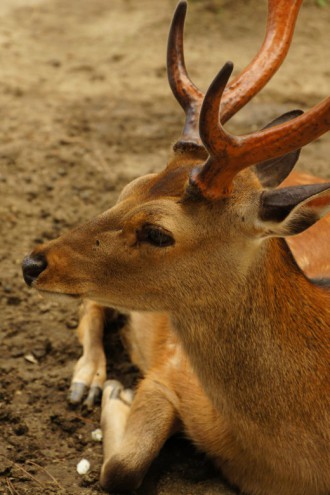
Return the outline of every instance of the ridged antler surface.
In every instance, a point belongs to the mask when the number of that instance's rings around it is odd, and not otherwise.
[[[215,199],[230,192],[233,179],[238,172],[256,163],[278,157],[302,147],[320,136],[330,129],[330,96],[305,113],[279,125],[248,135],[234,136],[226,132],[219,121],[219,110],[223,93],[233,68],[232,63],[228,62],[217,75],[206,94],[200,113],[200,137],[209,154],[209,158],[200,171],[196,170],[191,178],[191,182],[196,186],[204,196],[210,199]]]
[[[227,121],[263,88],[281,65],[288,51],[292,38],[297,17],[302,0],[286,1],[288,0],[269,0],[268,7],[268,15],[265,39],[258,53],[248,66],[224,89],[220,113],[222,124]],[[168,40],[167,67],[170,86],[174,95],[184,110],[186,117],[183,133],[180,141],[201,144],[198,130],[200,110],[204,95],[190,79],[184,62],[183,39],[184,24],[187,8],[187,1],[181,1],[178,5],[173,18]]]

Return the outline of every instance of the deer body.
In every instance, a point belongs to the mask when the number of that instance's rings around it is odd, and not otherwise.
[[[324,332],[324,322],[320,322],[318,335],[307,335],[300,330],[305,328],[307,318],[317,318],[304,291],[300,295],[302,312],[299,318],[294,319],[294,313],[287,315],[289,324],[296,319],[292,326],[279,327],[281,300],[280,293],[274,301],[274,292],[266,301],[272,308],[271,319],[268,306],[245,304],[249,298],[248,290],[245,298],[240,293],[240,303],[237,308],[236,321],[226,322],[219,321],[217,326],[212,328],[210,316],[214,315],[214,307],[206,308],[202,318],[199,310],[184,313],[176,318],[178,327],[184,331],[184,346],[197,348],[196,356],[189,355],[196,372],[192,369],[186,354],[170,332],[164,340],[164,326],[159,326],[159,314],[133,315],[132,326],[140,330],[140,347],[144,347],[146,342],[153,343],[153,355],[158,363],[152,363],[146,375],[162,383],[171,393],[171,397],[185,431],[200,449],[208,453],[232,482],[248,493],[259,493],[261,478],[264,494],[327,494],[329,488],[328,467],[330,459],[323,454],[329,451],[329,349],[329,331]],[[321,360],[318,350],[320,346],[328,350]],[[323,304],[329,309],[329,298],[324,298]],[[251,321],[251,310],[254,314],[253,326],[248,326]],[[278,287],[283,281],[273,277]],[[152,330],[153,336],[148,333],[147,328]],[[196,347],[196,339],[202,343]],[[287,291],[282,297],[288,298]],[[271,475],[277,473],[276,479]]]
[[[231,482],[249,495],[328,495],[330,491],[330,304],[330,291],[309,281],[298,265],[303,266],[309,276],[321,279],[330,276],[327,249],[329,230],[315,244],[315,234],[309,237],[308,229],[330,210],[330,184],[320,183],[277,189],[289,174],[299,155],[298,149],[330,129],[330,99],[326,100],[305,114],[297,111],[286,114],[258,133],[237,138],[226,133],[219,120],[219,113],[227,118],[240,106],[239,91],[249,81],[245,102],[252,97],[248,69],[231,86],[227,85],[232,68],[229,63],[221,70],[204,97],[188,79],[181,51],[185,4],[181,2],[175,14],[170,36],[169,51],[170,82],[173,90],[186,112],[186,127],[164,171],[137,179],[125,188],[115,206],[84,225],[36,249],[23,262],[24,280],[42,293],[62,294],[91,300],[81,321],[80,332],[85,348],[104,365],[102,345],[102,305],[130,312],[130,323],[126,329],[131,355],[145,375],[132,403],[116,385],[105,386],[101,421],[104,437],[104,461],[101,473],[101,485],[108,490],[128,490],[138,487],[161,446],[172,433],[182,428],[199,447],[210,455]],[[270,27],[283,24],[284,0],[270,0]],[[298,234],[291,243],[295,258],[282,238]],[[102,384],[104,372],[96,367],[98,379],[88,385]],[[296,0],[290,7],[295,16],[300,3]],[[257,91],[265,81],[262,73],[255,86]],[[277,44],[265,43],[264,50],[276,49]],[[94,362],[84,356],[79,365]],[[329,217],[321,220],[327,230],[329,226]],[[258,68],[258,56],[249,70]],[[287,41],[292,34],[292,27],[286,31]],[[175,69],[171,68],[176,57],[179,61]],[[307,246],[318,247],[310,254]]]
[[[315,310],[313,298],[308,298],[308,284],[292,283],[291,290],[295,292],[294,298],[290,299],[290,288],[286,287],[282,291],[284,267],[276,265],[280,272],[264,270],[252,284],[242,285],[234,297],[237,302],[221,300],[217,305],[206,307],[201,318],[201,312],[192,315],[191,320],[186,314],[177,319],[176,326],[202,385],[221,417],[216,420],[218,424],[227,424],[226,441],[218,435],[217,458],[228,478],[248,493],[258,493],[258,485],[263,477],[263,493],[271,494],[282,493],[328,493],[330,484],[329,473],[329,373],[329,296],[321,299],[328,312],[321,317]],[[213,314],[224,315],[226,306],[231,308],[230,316],[215,323],[212,319]],[[300,300],[299,308],[292,305],[288,311],[288,300],[296,300],[297,296]],[[274,282],[265,295],[264,277]],[[269,472],[277,471],[276,480],[269,478]],[[311,332],[306,331],[306,322],[310,323]],[[320,347],[326,351],[320,356]],[[316,481],[318,474],[324,479]]]

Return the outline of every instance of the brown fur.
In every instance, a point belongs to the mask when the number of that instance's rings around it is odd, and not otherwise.
[[[328,215],[302,233],[296,236],[288,238],[287,241],[300,267],[308,277],[318,279],[330,279],[329,239],[330,225],[330,213]],[[286,180],[281,185],[281,187],[296,185],[300,185],[327,182],[324,180],[305,173],[299,173],[292,172]]]
[[[112,433],[108,422],[104,419],[105,443],[105,459],[101,481],[108,489],[126,488],[125,478],[137,486],[165,439],[182,424],[189,437],[220,466],[229,480],[250,495],[327,495],[330,489],[329,353],[330,319],[329,293],[312,285],[300,271],[285,243],[279,239],[260,239],[261,227],[254,224],[255,203],[260,191],[257,179],[250,171],[244,171],[236,178],[232,196],[214,203],[185,196],[189,170],[198,163],[186,155],[174,156],[165,172],[139,179],[124,191],[117,205],[91,222],[34,251],[47,255],[48,268],[34,282],[38,290],[88,297],[101,303],[132,311],[128,332],[132,357],[146,374],[124,423],[122,439],[115,453],[112,448]],[[161,225],[174,234],[175,247],[161,248],[136,243],[136,232],[144,222]],[[139,433],[147,424],[149,433],[142,441]],[[142,443],[137,459],[130,455]],[[164,417],[156,414],[158,410],[168,411]]]

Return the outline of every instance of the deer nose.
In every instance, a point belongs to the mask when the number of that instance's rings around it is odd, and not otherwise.
[[[22,266],[23,276],[25,281],[27,285],[31,286],[32,284],[38,277],[47,267],[47,261],[44,255],[38,254],[34,256],[26,256],[23,261]]]

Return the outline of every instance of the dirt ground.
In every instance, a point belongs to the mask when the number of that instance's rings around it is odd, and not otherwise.
[[[91,440],[91,432],[99,425],[99,409],[87,415],[81,409],[73,410],[66,405],[66,397],[74,364],[81,353],[75,334],[77,323],[77,305],[68,306],[42,299],[23,284],[20,266],[23,256],[37,243],[51,238],[112,205],[124,184],[137,176],[163,168],[171,144],[179,134],[183,121],[182,114],[167,85],[164,61],[168,26],[177,0],[0,0],[0,209],[1,315],[0,402],[0,495],[43,494],[91,495],[102,493],[97,480],[102,458],[102,445]],[[262,126],[282,112],[297,107],[308,108],[327,95],[330,71],[329,58],[329,42],[330,6],[320,9],[315,1],[309,0],[302,8],[290,54],[280,72],[259,96],[234,118],[230,128],[237,132],[246,132]],[[192,79],[204,90],[224,61],[233,60],[240,71],[254,55],[263,37],[267,2],[256,0],[191,0],[186,29],[186,58]],[[202,454],[197,454],[189,443],[182,439],[169,441],[140,493],[163,495],[226,495],[234,492],[227,487]],[[324,137],[303,150],[299,167],[330,179],[330,137]],[[110,374],[130,383],[137,373],[124,357],[117,334],[113,331],[109,340]],[[91,462],[91,472],[82,478],[76,471],[76,465],[84,457]]]

